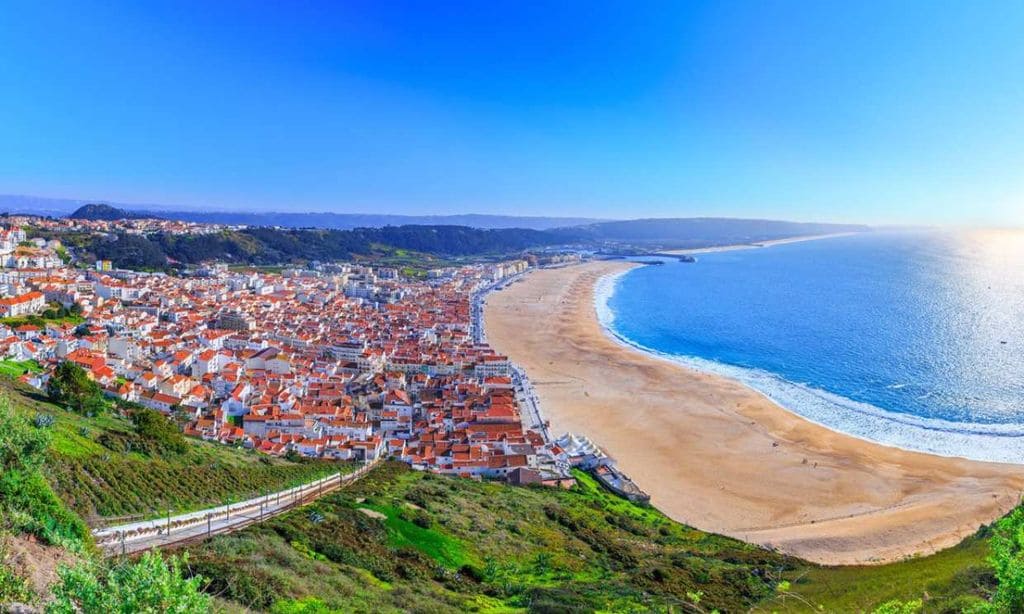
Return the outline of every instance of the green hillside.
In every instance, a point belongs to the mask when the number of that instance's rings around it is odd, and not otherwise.
[[[211,580],[207,590],[235,605],[276,612],[469,611],[586,612],[596,611],[753,612],[871,612],[890,601],[910,602],[922,598],[921,612],[957,612],[990,596],[996,582],[988,562],[988,535],[980,535],[937,555],[883,566],[824,568],[675,523],[653,509],[636,506],[601,489],[585,474],[577,474],[581,484],[571,491],[536,488],[518,488],[412,472],[399,463],[380,468],[359,483],[312,506],[233,535],[219,537],[190,551],[192,569]]]
[[[250,497],[265,492],[283,489],[346,468],[337,464],[309,461],[293,462],[219,444],[189,439],[183,453],[147,452],[152,447],[136,432],[132,422],[114,412],[88,417],[59,408],[35,390],[0,377],[0,392],[10,399],[16,411],[34,421],[39,417],[45,417],[50,440],[43,472],[59,497],[76,513],[90,521],[127,515],[183,512]]]
[[[740,612],[773,596],[776,582],[800,562],[737,541],[694,530],[671,521],[652,508],[638,507],[605,491],[584,474],[577,474],[581,485],[571,492],[542,488],[517,488],[411,471],[400,463],[382,466],[360,482],[313,505],[236,534],[220,537],[190,551],[191,569],[212,580],[209,590],[221,597],[257,610],[294,611],[398,611],[412,606],[421,611],[483,610],[588,611],[683,610],[701,594],[701,608]],[[324,610],[302,610],[298,604],[319,604]]]
[[[416,472],[399,463],[384,464],[362,480],[307,507],[189,548],[187,564],[157,558],[99,563],[85,520],[174,509],[191,509],[312,478],[338,466],[273,460],[223,446],[192,441],[178,454],[125,451],[114,445],[139,437],[130,421],[111,415],[87,418],[58,408],[31,391],[2,380],[10,407],[0,412],[0,601],[43,601],[62,564],[79,564],[57,592],[85,612],[107,612],[114,602],[157,582],[200,609],[317,613],[382,611],[605,612],[871,612],[887,603],[920,601],[920,612],[1014,612],[1013,576],[1021,559],[1022,514],[1017,514],[997,533],[998,550],[1010,564],[1000,576],[988,561],[993,534],[987,530],[940,554],[883,566],[825,568],[676,523],[652,508],[636,506],[605,491],[584,473],[574,489],[520,488]],[[84,586],[107,586],[92,596],[107,595],[90,607],[80,597]],[[9,544],[40,556],[40,562],[11,559]],[[1005,597],[998,608],[988,603],[998,586]],[[33,565],[48,566],[42,588]],[[195,584],[182,581],[181,574],[199,579]],[[214,599],[195,596],[198,588]],[[880,612],[915,612],[892,608]]]

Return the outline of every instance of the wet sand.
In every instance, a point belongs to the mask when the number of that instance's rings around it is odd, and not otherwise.
[[[490,344],[525,368],[536,389],[553,434],[571,431],[588,435],[619,461],[619,466],[652,496],[652,503],[676,521],[760,544],[824,564],[881,563],[949,547],[1018,504],[1024,484],[1024,466],[975,462],[899,450],[843,435],[798,417],[737,382],[654,358],[611,340],[601,328],[593,305],[594,285],[602,277],[636,265],[613,260],[532,272],[522,281],[487,297],[485,324]]]

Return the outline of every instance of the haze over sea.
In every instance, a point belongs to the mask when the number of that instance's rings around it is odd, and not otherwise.
[[[618,339],[671,360],[740,380],[791,411],[838,431],[901,448],[982,460],[1024,463],[1024,233],[1009,231],[880,232],[750,249],[700,254],[696,264],[674,262],[636,268],[617,278],[604,280],[597,291],[597,307],[603,323]]]

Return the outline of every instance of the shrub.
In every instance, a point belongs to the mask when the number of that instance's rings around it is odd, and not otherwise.
[[[11,407],[8,399],[0,397],[0,470],[5,472],[9,470],[36,468],[43,461],[45,451],[49,443],[49,434],[40,429],[31,428],[27,420],[23,417],[16,414]]]
[[[106,410],[106,404],[99,386],[91,380],[85,370],[72,362],[64,361],[57,366],[47,383],[46,391],[51,400],[58,404],[66,406],[78,413],[91,416]]]
[[[971,613],[1008,612],[1019,612],[1024,610],[1024,508],[1019,507],[995,524],[990,542],[991,554],[989,560],[994,570],[997,581],[997,587],[990,603],[983,602],[970,609]]]
[[[60,545],[73,550],[80,549],[82,543],[90,539],[89,529],[80,518],[67,510],[63,503],[54,493],[50,486],[38,470],[11,470],[0,473],[0,499],[9,523],[13,529],[34,534],[52,544]]]
[[[138,435],[154,443],[158,450],[180,454],[187,450],[187,443],[178,427],[162,414],[151,409],[143,408],[132,412],[131,419]]]
[[[59,572],[60,580],[53,589],[54,601],[46,607],[48,613],[118,614],[171,612],[181,614],[204,613],[210,610],[211,598],[200,591],[202,577],[186,578],[181,569],[188,558],[172,556],[165,561],[160,554],[147,552],[136,562],[124,562],[107,569],[92,563],[84,563],[74,567],[64,567]]]
[[[49,434],[46,430],[35,428],[23,417],[13,411],[7,399],[0,399],[0,516],[4,517],[8,527],[19,531],[30,532],[52,543],[75,548],[90,537],[88,529],[78,517],[68,511],[43,477],[39,469],[49,442]]]
[[[914,614],[920,610],[923,604],[921,599],[905,602],[894,600],[887,602],[877,608],[873,614]]]
[[[259,610],[267,610],[276,602],[285,597],[286,588],[279,579],[254,565],[242,563],[228,562],[221,560],[206,559],[197,561],[194,569],[212,579],[205,590],[222,598],[234,601],[246,607]]]
[[[271,610],[271,614],[332,614],[344,612],[344,611],[330,608],[322,601],[316,598],[309,597],[301,600],[285,600],[275,603]]]
[[[7,603],[15,601],[20,601],[22,602],[31,600],[32,594],[27,580],[18,576],[12,571],[2,564],[2,561],[5,557],[5,552],[0,548],[0,603]]]

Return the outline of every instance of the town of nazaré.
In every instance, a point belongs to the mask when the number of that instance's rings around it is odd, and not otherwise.
[[[318,459],[371,462],[379,458],[398,458],[417,469],[458,476],[567,487],[573,485],[571,466],[611,465],[611,461],[584,438],[551,439],[536,410],[529,425],[521,416],[522,405],[537,402],[520,372],[482,340],[477,300],[528,270],[526,259],[434,270],[424,279],[405,279],[394,269],[339,263],[320,263],[275,274],[233,271],[217,262],[173,275],[116,269],[103,260],[83,269],[52,258],[43,266],[2,268],[3,296],[0,307],[17,310],[6,315],[28,316],[56,304],[81,313],[83,323],[53,322],[0,327],[0,353],[12,361],[38,361],[42,370],[27,370],[20,380],[38,389],[45,389],[50,375],[63,360],[79,365],[106,395],[173,415],[183,422],[186,435],[281,456],[291,453]],[[11,229],[2,236],[15,246],[25,242],[24,232]],[[58,246],[41,241],[33,247],[45,255]],[[179,232],[206,232],[201,225],[190,224]],[[112,222],[86,222],[93,232]],[[142,225],[180,222],[135,221]],[[63,225],[83,222],[51,221]]]

